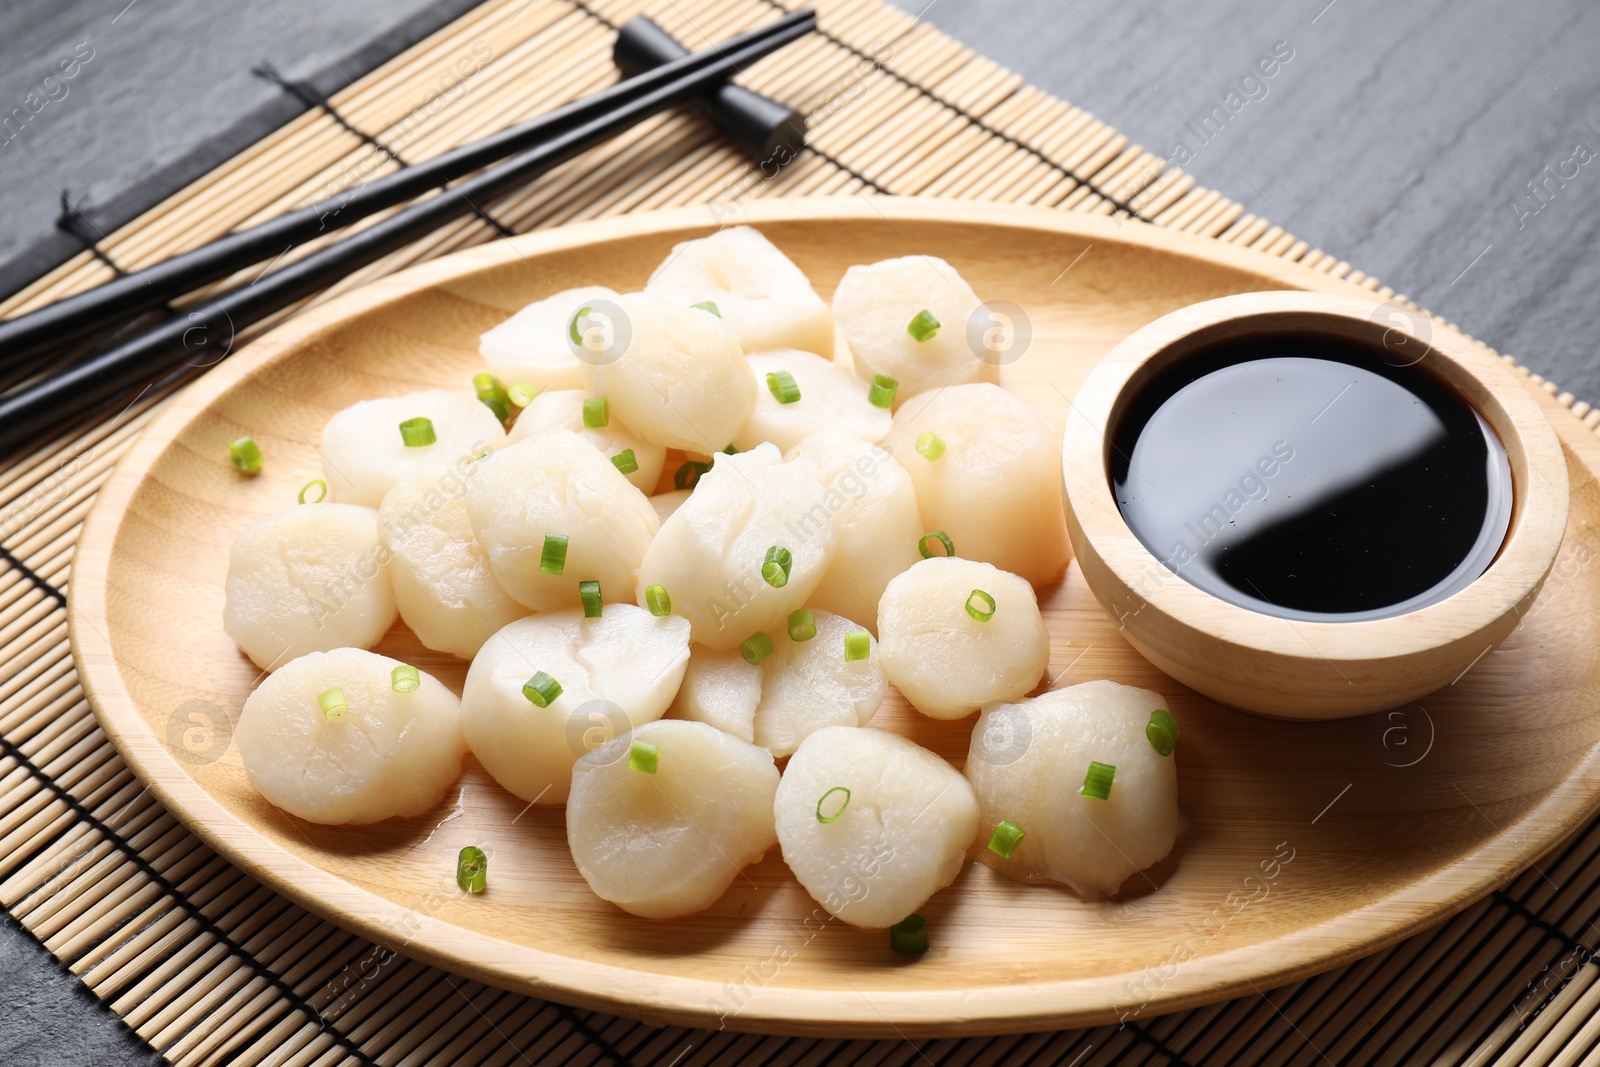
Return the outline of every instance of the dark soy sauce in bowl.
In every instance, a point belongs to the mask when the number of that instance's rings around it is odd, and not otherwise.
[[[1295,620],[1338,622],[1392,617],[1435,603],[1467,587],[1489,567],[1506,537],[1514,493],[1506,452],[1494,430],[1460,394],[1425,370],[1405,364],[1401,353],[1352,339],[1271,333],[1213,344],[1182,357],[1139,389],[1111,432],[1110,479],[1120,513],[1140,541],[1174,573],[1216,597],[1254,611]]]

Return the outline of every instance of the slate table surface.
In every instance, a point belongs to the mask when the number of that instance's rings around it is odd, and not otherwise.
[[[1085,108],[1217,190],[1405,293],[1585,399],[1600,403],[1600,248],[1600,6],[1589,0],[1409,0],[1155,0],[891,0],[1044,88]],[[0,288],[13,289],[60,247],[53,223],[62,190],[106,223],[179,186],[295,114],[301,106],[249,70],[262,62],[332,92],[470,5],[462,0],[0,0],[0,116],[19,108],[49,73],[78,62],[67,87],[0,143]],[[93,1063],[100,1067],[161,1062],[14,921],[0,921],[0,1063],[19,1066]],[[1278,59],[1271,79],[1258,76],[1265,57]]]

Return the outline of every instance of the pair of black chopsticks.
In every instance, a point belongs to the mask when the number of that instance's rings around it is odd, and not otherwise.
[[[803,138],[803,121],[793,112],[745,90],[721,84],[738,71],[815,28],[815,15],[809,8],[691,56],[649,20],[632,20],[619,36],[615,58],[626,70],[658,65],[597,94],[428,161],[402,169],[335,198],[300,209],[46,307],[0,323],[0,369],[8,369],[41,352],[110,327],[249,266],[275,259],[300,244],[438,188],[440,192],[359,232],[247,284],[188,309],[143,334],[90,355],[37,382],[0,399],[0,454],[10,453],[65,417],[88,410],[123,390],[198,359],[213,363],[231,349],[236,332],[327,287],[342,277],[461,217],[664,109],[699,97],[744,147],[758,151]]]

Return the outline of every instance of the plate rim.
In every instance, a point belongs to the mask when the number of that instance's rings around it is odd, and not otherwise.
[[[1592,747],[1542,799],[1482,846],[1379,899],[1318,924],[1206,957],[1206,964],[1159,983],[1159,995],[1129,1015],[1103,996],[1106,984],[1152,973],[1149,967],[1089,978],[992,986],[978,990],[876,991],[872,1000],[841,997],[836,989],[783,987],[774,995],[756,995],[727,1020],[709,1006],[720,989],[708,981],[652,971],[644,983],[635,969],[560,955],[442,922],[427,923],[399,946],[391,934],[406,908],[276,846],[210,795],[150,729],[121,676],[105,623],[108,562],[128,503],[176,430],[240,380],[346,319],[428,288],[519,259],[635,234],[718,229],[702,208],[686,207],[573,223],[452,253],[364,284],[268,331],[187,387],[141,431],[104,481],[74,547],[67,608],[69,639],[82,688],[100,726],[130,768],[180,822],[232,865],[321,918],[424,963],[524,994],[663,1025],[833,1037],[964,1036],[1075,1028],[1171,1013],[1280,986],[1370,955],[1457,913],[1514,878],[1592,817],[1600,800],[1600,744]],[[925,198],[801,198],[757,200],[742,207],[738,225],[854,219],[1005,226],[1143,247],[1261,275],[1292,289],[1358,294],[1381,304],[1379,293],[1271,254],[1156,225],[1035,207]],[[1530,377],[1526,382],[1565,447],[1600,480],[1600,437]]]

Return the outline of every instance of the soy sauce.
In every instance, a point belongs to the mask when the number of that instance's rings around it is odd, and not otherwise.
[[[1222,343],[1191,353],[1141,388],[1111,433],[1110,479],[1122,516],[1144,545],[1181,578],[1221,599],[1266,614],[1298,620],[1337,622],[1392,617],[1437,602],[1465,588],[1488,568],[1504,541],[1512,511],[1512,480],[1505,450],[1491,426],[1458,392],[1396,352],[1363,342],[1285,334]]]

